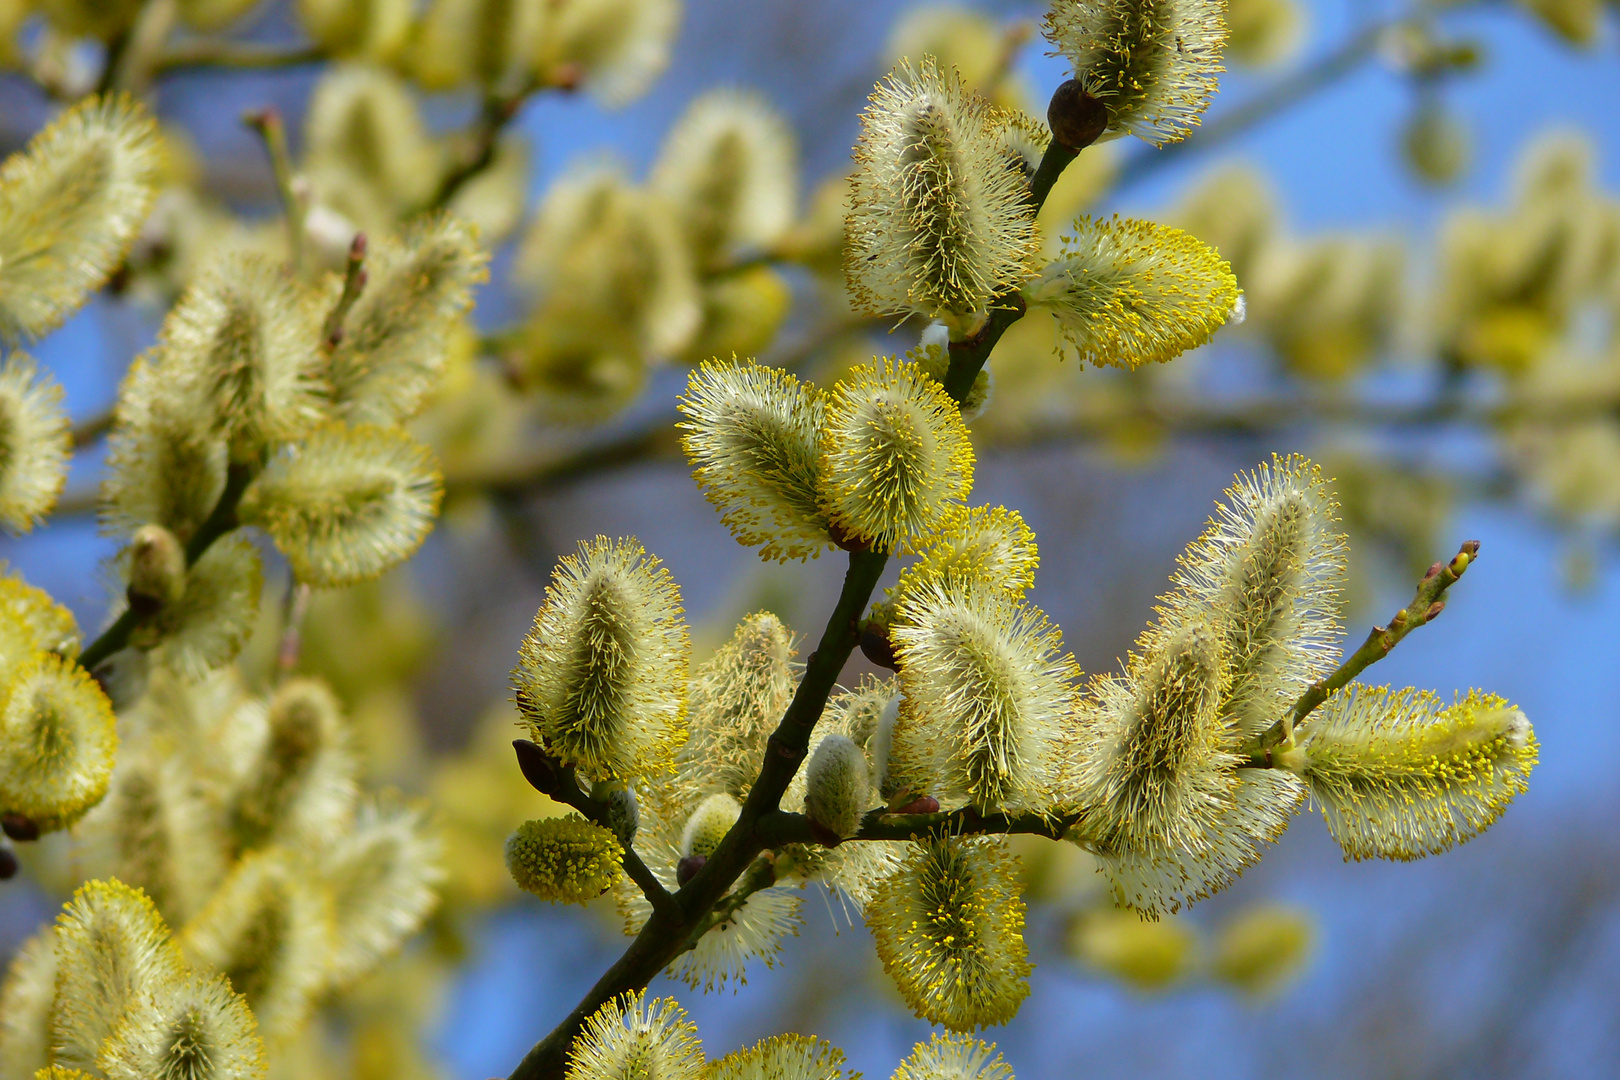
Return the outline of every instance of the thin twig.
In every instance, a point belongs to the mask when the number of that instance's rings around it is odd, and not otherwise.
[[[82,450],[96,443],[111,430],[115,421],[115,411],[110,408],[73,424],[70,433],[71,444],[74,451]]]
[[[278,111],[272,107],[249,112],[243,116],[243,122],[261,136],[271,163],[288,230],[291,256],[290,262],[295,272],[301,268],[304,240],[306,207],[304,198],[298,190],[282,119]]]
[[[1449,562],[1433,564],[1418,585],[1412,602],[1396,614],[1386,626],[1375,626],[1361,646],[1330,675],[1312,684],[1289,711],[1259,738],[1259,755],[1269,763],[1270,749],[1284,742],[1291,742],[1299,725],[1335,691],[1347,685],[1369,666],[1385,657],[1412,630],[1433,620],[1444,609],[1446,591],[1458,580],[1477,556],[1480,548],[1478,540],[1463,542],[1458,553]]]
[[[211,69],[242,70],[283,70],[319,64],[329,57],[319,45],[305,45],[289,47],[219,39],[198,39],[173,45],[154,65],[154,74],[160,76]]]
[[[322,347],[328,354],[340,344],[344,335],[344,324],[348,313],[359,298],[367,283],[368,277],[364,265],[367,249],[367,239],[365,233],[357,232],[352,239],[347,257],[341,293],[323,324],[321,340]]]

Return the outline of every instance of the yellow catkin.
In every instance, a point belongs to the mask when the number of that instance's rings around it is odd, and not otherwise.
[[[1025,907],[1018,891],[1016,861],[999,840],[941,838],[916,844],[899,872],[882,884],[865,912],[880,959],[906,1002],[919,1017],[959,1032],[1009,1021],[1029,991],[1027,977],[1032,969],[1022,935]]]
[[[602,894],[622,875],[623,847],[610,831],[592,823],[576,813],[566,817],[531,820],[520,826],[506,844],[506,862],[512,877],[519,888],[549,902],[584,904]]]
[[[844,1053],[826,1040],[796,1034],[783,1034],[761,1040],[753,1046],[736,1051],[710,1063],[704,1080],[859,1080],[860,1074],[846,1070]]]
[[[1090,364],[1135,368],[1147,363],[1164,362],[1206,341],[1233,316],[1241,294],[1230,268],[1213,249],[1181,230],[1142,220],[1115,217],[1109,218],[1080,217],[1064,240],[1061,255],[1023,289],[1026,302],[1050,310],[1058,325],[1060,355]]]
[[[987,1044],[963,1034],[942,1034],[931,1033],[928,1043],[917,1043],[912,1053],[898,1067],[890,1080],[1014,1080],[1013,1071],[996,1051],[995,1043]]]
[[[72,448],[69,419],[62,405],[62,388],[56,381],[40,371],[30,356],[15,351],[0,364],[0,527],[15,533],[28,533],[53,508],[64,484]]]
[[[90,674],[72,660],[56,654],[38,652],[8,672],[0,708],[0,811],[26,818],[44,831],[72,825],[105,795],[111,776],[118,742],[113,709],[105,693]]]
[[[1409,860],[1444,851],[1475,836],[1496,820],[1515,796],[1528,788],[1528,775],[1538,759],[1538,744],[1525,714],[1498,696],[1472,691],[1449,706],[1428,692],[1353,685],[1335,694],[1308,722],[1300,747],[1273,752],[1279,763],[1303,777],[1348,860],[1374,857]]]
[[[846,539],[886,551],[911,552],[934,533],[948,512],[967,498],[972,489],[974,454],[960,411],[940,385],[914,364],[881,357],[854,369],[829,392],[824,426],[821,431],[821,503],[834,528]]]
[[[609,1001],[588,1018],[570,1046],[565,1080],[625,1080],[632,1077],[657,1077],[661,1080],[699,1080],[704,1074],[704,1054],[695,1028],[673,997],[649,1000],[639,991]]]

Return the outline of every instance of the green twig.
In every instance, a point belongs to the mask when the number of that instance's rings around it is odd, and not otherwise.
[[[276,70],[297,68],[322,63],[328,58],[324,49],[313,45],[286,47],[219,39],[200,39],[175,44],[154,64],[154,74],[161,76],[189,71],[214,69],[237,70]]]
[[[1289,711],[1261,736],[1258,744],[1259,756],[1269,760],[1269,750],[1280,743],[1292,741],[1299,725],[1335,691],[1347,685],[1368,667],[1384,657],[1415,628],[1431,621],[1444,609],[1446,591],[1458,580],[1477,556],[1480,542],[1471,540],[1463,543],[1457,555],[1446,563],[1434,563],[1417,587],[1413,601],[1393,617],[1386,626],[1375,626],[1361,646],[1330,675],[1312,684]]]
[[[362,293],[367,283],[367,275],[364,265],[367,249],[366,235],[362,232],[357,232],[352,239],[347,257],[341,293],[323,324],[321,339],[323,349],[329,353],[341,343],[344,335],[344,323],[347,315]]]
[[[287,143],[283,121],[278,111],[272,108],[265,108],[244,114],[243,122],[261,136],[271,163],[288,230],[292,266],[296,272],[302,267],[306,210],[305,201],[297,189],[294,171]]]

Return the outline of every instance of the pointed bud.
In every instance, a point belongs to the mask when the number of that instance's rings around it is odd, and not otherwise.
[[[172,532],[160,525],[152,524],[137,530],[131,540],[128,552],[129,561],[127,593],[131,606],[146,617],[178,601],[185,591],[186,564],[183,546]]]
[[[549,902],[585,903],[600,895],[622,876],[623,848],[611,832],[588,821],[577,813],[564,817],[533,820],[522,824],[506,844],[506,860],[509,871],[518,887]]]

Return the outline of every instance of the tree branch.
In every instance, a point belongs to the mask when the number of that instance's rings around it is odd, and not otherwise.
[[[219,39],[199,39],[174,45],[156,62],[154,75],[162,76],[192,71],[216,69],[235,70],[282,70],[319,64],[328,59],[324,50],[314,44],[289,47]]]
[[[886,552],[851,551],[843,588],[816,649],[808,657],[802,678],[781,721],[767,740],[764,762],[735,824],[696,875],[674,895],[675,912],[656,909],[619,960],[596,983],[563,1021],[528,1052],[508,1080],[561,1080],[566,1070],[567,1050],[586,1018],[614,997],[641,989],[679,954],[765,847],[755,828],[764,817],[779,813],[779,801],[803,760],[811,736],[844,665],[859,641],[858,624],[888,560]],[[1004,330],[1024,314],[1024,307],[1015,290],[994,299],[985,326],[967,341],[952,344],[944,387],[960,405]],[[1033,210],[1037,210],[1058,174],[1076,154],[1053,141],[1032,183]]]
[[[896,814],[880,808],[864,814],[860,831],[843,842],[882,840],[916,840],[943,833],[951,836],[1028,834],[1042,836],[1055,840],[1063,838],[1076,821],[1078,815],[1063,815],[983,813],[971,806],[952,811],[927,814]],[[756,823],[755,831],[767,848],[774,848],[789,844],[819,844],[808,817],[801,814],[778,811],[764,816]]]
[[[1312,684],[1289,711],[1259,738],[1258,755],[1269,765],[1271,748],[1285,741],[1291,741],[1297,728],[1335,691],[1347,685],[1367,668],[1384,657],[1416,627],[1432,621],[1444,608],[1446,591],[1458,580],[1477,556],[1480,546],[1477,540],[1463,542],[1457,555],[1448,562],[1433,564],[1417,587],[1413,601],[1393,617],[1386,626],[1375,626],[1361,646],[1327,677]]]

